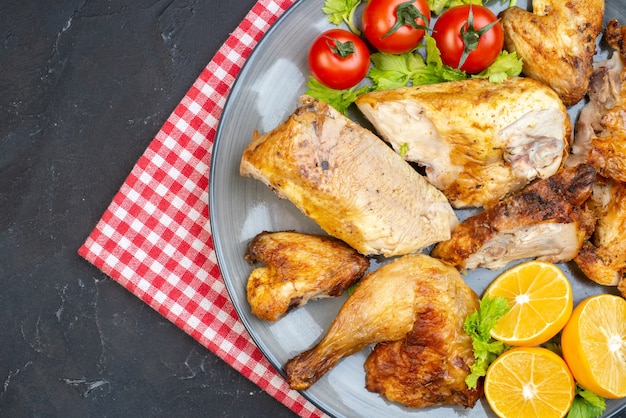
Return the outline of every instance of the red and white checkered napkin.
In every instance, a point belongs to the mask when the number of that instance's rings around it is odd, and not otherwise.
[[[295,0],[259,0],[203,71],[141,157],[104,214],[78,252],[82,256],[288,407],[303,417],[320,417],[325,415],[297,392],[290,389],[285,381],[272,367],[252,341],[230,301],[219,271],[210,232],[208,202],[209,163],[218,120],[233,82],[249,54],[273,22],[292,4]]]

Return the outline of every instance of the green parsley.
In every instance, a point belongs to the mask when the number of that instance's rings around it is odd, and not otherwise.
[[[567,418],[595,418],[601,416],[606,408],[606,404],[604,398],[603,398],[591,391],[585,389],[578,385],[576,386],[576,394],[572,405],[568,413]]]
[[[373,65],[368,74],[372,82],[374,90],[381,90],[392,89],[405,86],[410,84],[415,85],[432,84],[447,81],[454,81],[463,80],[468,77],[466,73],[443,64],[440,57],[440,53],[433,38],[427,35],[425,37],[426,61],[419,52],[410,52],[398,55],[383,53],[375,53],[371,55]]]
[[[399,155],[403,157],[408,153],[408,143],[404,142],[400,144]]]
[[[444,9],[449,8],[460,5],[465,4],[484,5],[482,0],[428,0],[428,4],[430,9],[433,14],[440,14]],[[508,7],[516,6],[516,0],[508,0]],[[486,3],[489,1],[487,0],[484,2]],[[504,3],[504,0],[501,1]]]
[[[481,72],[473,76],[475,78],[487,78],[490,82],[497,83],[504,82],[509,77],[519,76],[521,73],[523,64],[522,59],[517,56],[516,52],[509,52],[503,50],[492,64],[487,68]]]
[[[371,60],[373,64],[367,76],[372,80],[374,90],[386,90],[406,86],[421,69],[426,66],[421,55],[411,52],[399,55],[378,52],[371,55]]]
[[[343,90],[336,90],[325,86],[313,77],[311,76],[307,84],[308,89],[306,94],[328,104],[343,114],[347,116],[348,109],[358,96],[371,90],[371,86],[363,86],[359,88],[354,88]]]
[[[441,55],[434,38],[426,34],[421,49],[425,49],[425,60],[419,52],[413,52],[397,55],[378,52],[371,55],[372,66],[367,76],[372,80],[373,90],[381,90],[392,89],[412,85],[418,85],[431,84],[443,82],[464,80],[470,77],[463,71],[444,65],[441,59]],[[496,60],[489,67],[478,74],[470,76],[474,78],[485,78],[494,83],[502,83],[506,78],[520,75],[522,70],[522,61],[515,52],[502,51]]]
[[[357,282],[348,287],[346,290],[347,295],[350,296],[353,294],[356,289],[360,284],[362,282],[358,281]]]
[[[488,367],[496,358],[510,347],[503,343],[492,338],[490,332],[500,318],[506,314],[510,309],[507,299],[500,297],[490,298],[489,295],[485,295],[480,302],[479,309],[467,317],[464,324],[465,331],[471,336],[475,359],[475,363],[470,368],[470,373],[466,378],[466,383],[469,389],[475,388],[480,377],[485,376]]]
[[[430,9],[433,14],[440,14],[444,9],[464,4],[484,5],[482,0],[428,0],[428,2]]]
[[[322,10],[325,14],[329,15],[328,20],[331,24],[340,25],[345,22],[351,31],[356,35],[360,35],[361,31],[356,26],[354,22],[354,14],[358,5],[362,3],[363,0],[325,0]]]

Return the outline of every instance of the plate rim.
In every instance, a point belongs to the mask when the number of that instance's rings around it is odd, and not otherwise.
[[[222,266],[227,264],[220,235],[215,233],[217,228],[211,210],[216,200],[213,184],[215,177],[216,164],[214,163],[218,156],[225,124],[223,116],[232,105],[237,92],[241,89],[242,80],[249,71],[260,51],[270,39],[281,23],[287,19],[300,7],[304,4],[306,0],[295,0],[269,27],[259,40],[243,63],[226,97],[223,108],[219,116],[213,143],[210,161],[208,189],[209,224],[218,268],[230,300],[239,318],[242,322],[246,331],[263,356],[279,375],[286,379],[286,375],[281,364],[262,340],[260,335],[254,332],[254,328],[249,320],[242,304],[233,302],[237,297],[233,281],[227,280],[222,271]],[[329,410],[330,405],[326,405],[323,401],[312,395],[307,391],[295,390],[302,396],[325,414],[334,417],[343,416]],[[607,417],[619,416],[620,412],[626,411],[626,397],[625,402]],[[532,0],[528,0],[528,7],[531,7]],[[490,411],[485,410],[488,417]],[[606,0],[607,4],[612,0]]]

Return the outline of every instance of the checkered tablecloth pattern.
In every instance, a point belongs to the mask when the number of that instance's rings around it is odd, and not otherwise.
[[[239,318],[229,298],[219,271],[210,232],[208,203],[209,163],[218,121],[232,84],[249,54],[267,30],[295,0],[259,0],[205,68],[145,151],[103,215],[78,252],[82,256],[244,375],[302,417],[321,417],[325,415],[297,392],[292,390],[267,361],[252,341]]]

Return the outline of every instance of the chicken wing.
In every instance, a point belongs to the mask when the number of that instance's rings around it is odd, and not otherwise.
[[[605,4],[604,0],[533,0],[533,13],[517,7],[509,7],[499,15],[504,31],[504,47],[509,51],[515,51],[523,60],[523,73],[546,84],[555,90],[566,106],[577,104],[586,94],[592,69],[593,57],[596,50],[596,38],[601,32]]]
[[[314,220],[329,234],[342,240],[364,255],[382,254],[388,257],[416,252],[432,244],[449,238],[451,229],[459,223],[456,215],[444,195],[429,183],[373,133],[353,122],[326,104],[305,96],[300,107],[282,124],[267,134],[255,137],[244,151],[240,166],[241,175],[250,176],[263,182],[275,191],[279,197],[287,198],[305,214]]]
[[[616,50],[610,59],[596,64],[591,80],[588,94],[589,101],[582,110],[576,126],[575,139],[571,157],[566,161],[567,165],[573,165],[583,162],[593,165],[600,175],[621,181],[626,183],[626,71],[624,67],[626,60],[626,43],[624,39],[626,35],[626,28],[620,25],[616,20],[611,20],[607,26],[605,33],[605,39]]]
[[[343,358],[357,352],[371,344],[382,342],[401,340],[414,330],[419,330],[422,325],[428,330],[428,324],[415,325],[416,320],[426,320],[419,315],[430,309],[437,310],[445,324],[447,330],[454,328],[459,334],[449,344],[449,350],[442,349],[446,356],[439,359],[441,363],[458,361],[456,357],[465,355],[467,347],[471,348],[471,338],[458,328],[460,317],[478,306],[478,297],[465,283],[456,270],[424,254],[415,254],[397,258],[373,272],[368,273],[342,307],[326,334],[316,346],[287,361],[284,368],[290,385],[293,389],[305,390],[331,369]],[[463,358],[471,363],[472,358]],[[441,364],[441,371],[447,367]],[[448,382],[439,381],[442,385]]]
[[[526,258],[536,258],[554,263],[572,260],[576,255],[584,242],[593,232],[594,220],[592,215],[580,207],[590,195],[595,177],[595,169],[586,165],[563,169],[548,179],[539,180],[517,193],[478,214],[465,219],[454,231],[450,240],[440,243],[432,250],[431,255],[461,269],[474,269],[480,267],[491,269],[503,268],[511,261]]]
[[[367,390],[381,394],[391,401],[415,408],[443,405],[460,405],[464,407],[473,407],[482,394],[482,379],[475,389],[469,389],[465,381],[475,360],[471,338],[464,330],[464,320],[478,308],[478,299],[475,293],[458,279],[458,275],[448,272],[447,284],[440,280],[432,280],[420,283],[418,293],[421,297],[416,319],[413,328],[404,339],[398,341],[378,343],[365,362]],[[445,271],[440,266],[436,271]]]
[[[369,259],[339,240],[332,237],[285,231],[280,232],[262,232],[249,242],[244,258],[251,264],[258,261],[268,264],[252,270],[247,283],[247,298],[253,314],[263,319],[275,321],[291,309],[305,305],[311,299],[339,296],[350,286],[361,279],[370,264]]]
[[[626,284],[623,280],[626,276],[626,184],[613,180],[601,177],[597,177],[591,197],[586,203],[598,219],[591,240],[585,242],[574,260],[587,277],[600,284],[610,286],[620,285],[620,289],[626,297]]]
[[[511,78],[500,84],[478,79],[409,87],[386,91],[377,91],[362,95],[355,101],[360,110],[372,123],[381,136],[409,161],[415,162],[425,167],[428,180],[445,194],[455,208],[471,207],[488,205],[521,188],[536,178],[547,178],[561,167],[570,145],[571,123],[565,107],[554,91],[537,81],[526,78]]]

